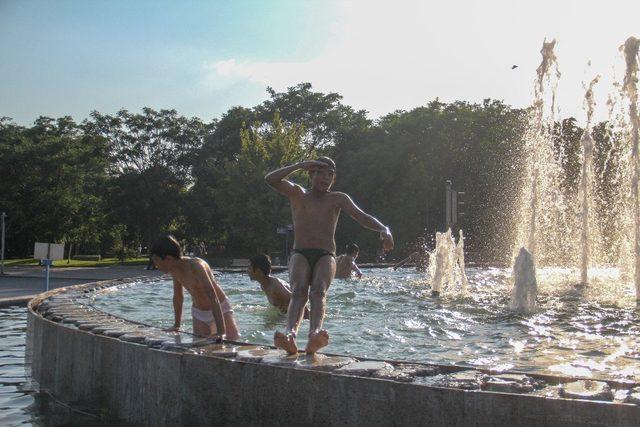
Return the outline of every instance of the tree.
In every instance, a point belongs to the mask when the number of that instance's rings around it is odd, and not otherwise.
[[[106,182],[107,158],[107,146],[102,138],[81,135],[78,126],[68,117],[56,120],[45,117],[39,117],[32,128],[18,127],[5,120],[0,125],[0,167],[3,177],[0,190],[7,199],[6,206],[12,218],[12,225],[7,238],[10,242],[10,255],[23,256],[31,252],[35,241],[55,242],[60,241],[97,243],[104,228],[104,209],[101,191]]]
[[[174,110],[156,110],[144,108],[142,114],[133,114],[123,109],[114,116],[104,115],[94,111],[90,120],[82,124],[87,134],[100,136],[108,142],[111,158],[111,182],[109,194],[110,220],[112,226],[120,224],[126,226],[126,237],[130,245],[143,244],[149,245],[159,233],[168,230],[184,234],[185,210],[184,202],[187,189],[194,183],[193,172],[193,162],[202,146],[208,128],[200,119],[181,116]]]
[[[331,92],[327,94],[312,91],[312,83],[301,83],[295,86],[288,88],[286,92],[280,93],[271,88],[267,88],[270,98],[255,108],[256,116],[259,121],[266,123],[278,112],[283,122],[288,125],[301,124],[306,130],[303,141],[309,152],[322,149],[333,145],[340,132],[346,130],[345,126],[352,122],[362,121],[367,122],[365,110],[355,112],[352,108],[341,103],[342,96],[337,93]]]
[[[277,113],[269,126],[255,126],[241,131],[241,149],[236,157],[227,161],[224,168],[224,178],[214,193],[219,203],[221,215],[221,224],[228,235],[227,246],[231,252],[235,251],[246,254],[266,250],[272,250],[281,247],[280,237],[275,233],[276,226],[288,224],[291,220],[287,199],[266,186],[264,177],[268,172],[283,165],[300,161],[306,153],[301,142],[304,129],[300,126],[285,126]]]

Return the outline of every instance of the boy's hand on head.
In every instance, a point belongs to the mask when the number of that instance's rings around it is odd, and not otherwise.
[[[383,246],[383,250],[386,252],[390,251],[393,249],[394,245],[393,237],[388,227],[384,227],[386,228],[384,230],[380,232],[380,238],[382,241]]]
[[[302,168],[309,172],[319,169],[324,168],[328,168],[327,164],[322,162],[313,160],[308,160],[310,161],[305,161],[300,164]]]

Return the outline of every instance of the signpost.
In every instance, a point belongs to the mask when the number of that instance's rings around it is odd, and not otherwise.
[[[46,268],[45,283],[45,291],[49,291],[50,273],[50,268],[55,260],[64,259],[64,244],[44,243],[36,242],[34,249],[34,259],[39,259]]]

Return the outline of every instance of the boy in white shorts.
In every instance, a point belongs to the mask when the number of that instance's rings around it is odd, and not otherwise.
[[[157,268],[163,272],[171,274],[173,281],[173,304],[175,320],[172,330],[176,331],[180,328],[183,302],[183,288],[187,289],[192,298],[193,331],[197,336],[234,340],[238,340],[240,338],[232,307],[224,292],[216,281],[208,264],[202,259],[183,256],[180,245],[172,235],[162,237],[155,242],[151,249],[151,257]]]

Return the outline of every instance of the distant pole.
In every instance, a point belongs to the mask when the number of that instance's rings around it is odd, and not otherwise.
[[[289,255],[289,232],[287,231],[285,235],[285,264],[288,265]]]
[[[445,222],[446,226],[445,228],[445,232],[452,227],[452,187],[452,182],[448,179],[445,184]]]
[[[0,264],[0,274],[4,275],[4,264],[5,242],[5,222],[6,214],[7,213],[3,212],[0,215],[1,229],[1,233]]]
[[[42,262],[45,267],[45,291],[49,292],[50,286],[50,268],[53,263],[54,262],[50,259],[46,259],[42,260]]]

